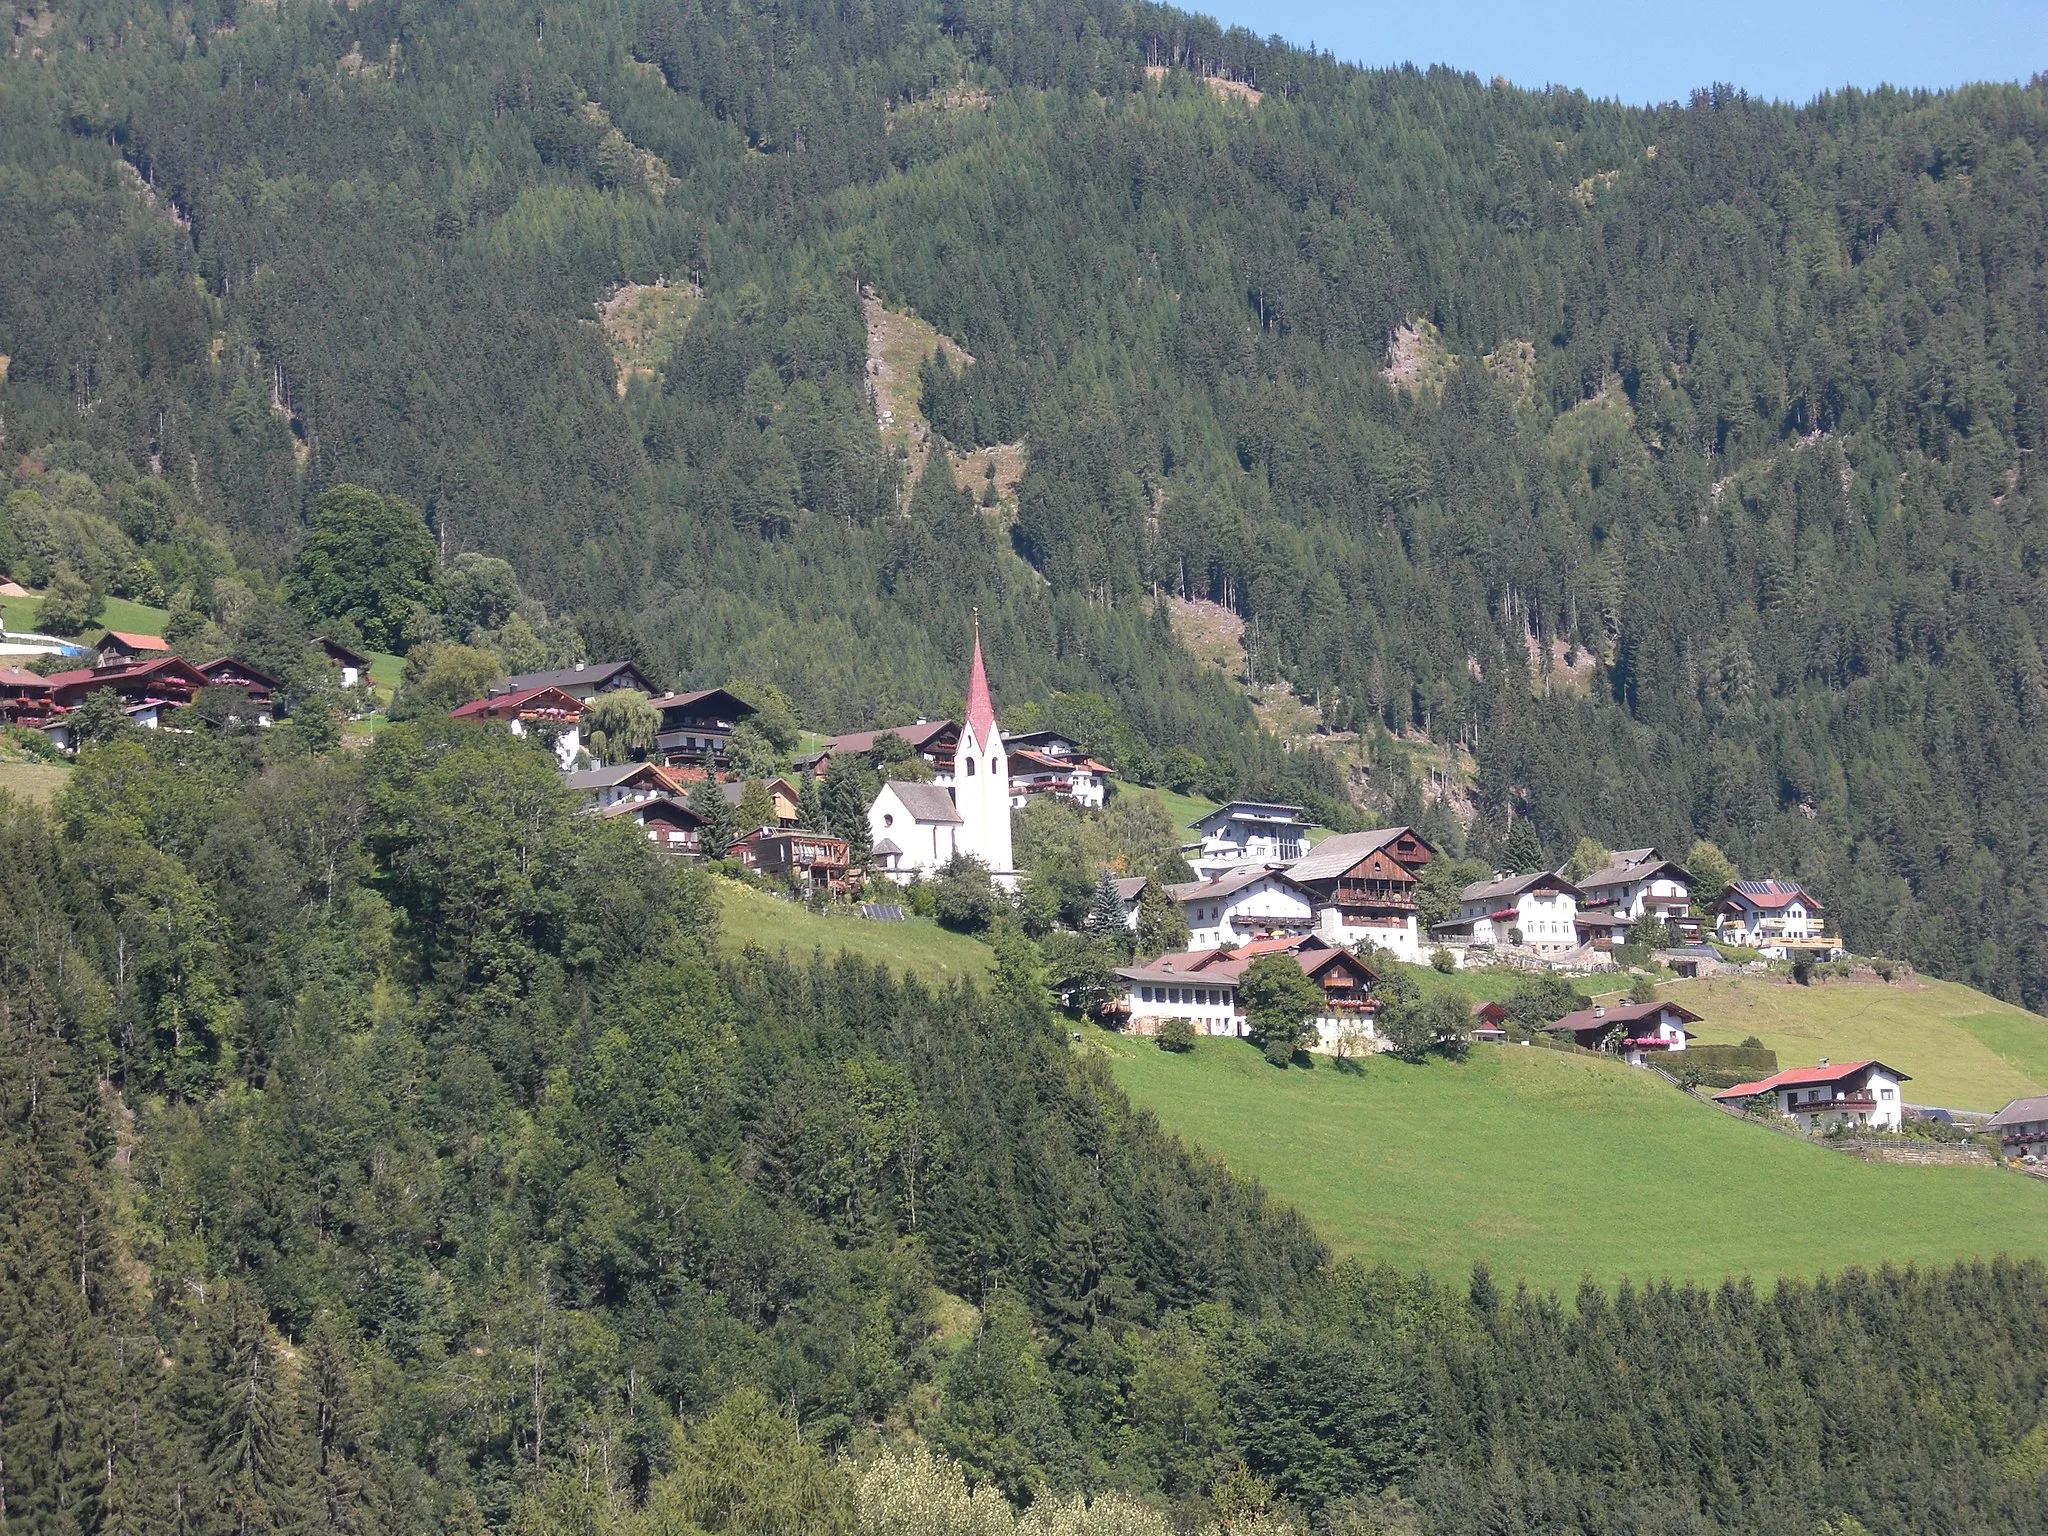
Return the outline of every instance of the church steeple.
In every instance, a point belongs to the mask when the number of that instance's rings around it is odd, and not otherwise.
[[[977,744],[986,750],[993,739],[995,731],[995,718],[981,650],[978,608],[974,620],[974,640],[967,694],[965,724],[972,733]]]

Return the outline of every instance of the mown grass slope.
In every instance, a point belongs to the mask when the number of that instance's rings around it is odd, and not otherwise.
[[[1834,1062],[1875,1056],[1911,1075],[1905,1095],[1913,1103],[1995,1111],[2016,1096],[2048,1092],[2048,1020],[1955,983],[1929,980],[1905,987],[1840,982],[1801,988],[1778,977],[1673,982],[1659,993],[1704,1016],[1696,1031],[1704,1041],[1735,1043],[1753,1034],[1778,1053],[1781,1067],[1809,1065],[1825,1056]]]
[[[928,919],[907,916],[903,922],[873,922],[853,916],[816,913],[730,880],[717,880],[721,916],[720,941],[734,950],[754,943],[770,951],[785,950],[799,958],[819,949],[832,956],[844,951],[935,983],[963,976],[986,976],[993,966],[993,951],[977,940],[946,930]]]
[[[1110,1052],[1118,1082],[1168,1128],[1302,1209],[1338,1253],[1459,1278],[1482,1256],[1503,1276],[1568,1289],[1582,1276],[1715,1280],[1728,1273],[1807,1275],[1886,1261],[1935,1263],[2002,1252],[2048,1257],[2048,1184],[2001,1168],[1879,1166],[1730,1118],[1641,1070],[1528,1047],[1478,1047],[1468,1063],[1410,1066],[1379,1056],[1352,1073],[1328,1065],[1277,1072],[1245,1043],[1206,1039],[1187,1056],[1158,1051],[1150,1042],[1091,1030],[1090,1046]]]

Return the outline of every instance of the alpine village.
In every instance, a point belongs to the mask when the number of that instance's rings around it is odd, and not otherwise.
[[[1928,15],[1921,77],[1823,89],[1893,28],[1835,7],[1717,29],[1759,84],[1589,90],[1450,65],[1380,67],[1147,0],[468,1],[0,0],[0,1536],[2048,1536],[2048,77],[2029,9]],[[1695,68],[1677,16],[1542,14],[1593,80],[1611,48]],[[1406,24],[1520,37],[1465,10],[1329,15],[1347,50]],[[1991,30],[2005,82],[1946,84],[1944,50]]]

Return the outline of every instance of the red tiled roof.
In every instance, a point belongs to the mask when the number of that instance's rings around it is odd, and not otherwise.
[[[510,694],[489,696],[471,701],[450,712],[451,718],[498,718],[517,714],[536,708],[544,708],[581,717],[587,706],[556,688],[543,687]]]
[[[1910,1080],[1910,1076],[1873,1058],[1850,1062],[1784,1070],[1765,1079],[1739,1085],[1715,1094],[1715,1099],[1746,1098],[1761,1093],[1799,1087],[1832,1085],[1870,1068],[1879,1068],[1902,1082]]]
[[[160,636],[108,630],[106,639],[112,640],[137,650],[156,651],[169,651],[168,642]]]
[[[979,626],[977,617],[967,694],[965,726],[973,733],[976,743],[986,750],[995,736],[995,718],[981,650]]]

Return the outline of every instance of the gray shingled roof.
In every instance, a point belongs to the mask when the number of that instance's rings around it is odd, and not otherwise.
[[[1582,890],[1616,887],[1649,879],[1661,870],[1668,869],[1679,879],[1689,884],[1692,878],[1688,872],[1671,860],[1658,858],[1629,861],[1626,855],[1616,855],[1614,863],[1590,874],[1577,883]]]
[[[1119,898],[1126,902],[1137,900],[1141,895],[1147,883],[1147,878],[1141,876],[1118,879],[1113,883]]]
[[[622,671],[638,671],[631,662],[617,661],[521,674],[508,678],[495,692],[515,692],[542,687],[562,688],[577,684],[603,685]]]
[[[1460,894],[1461,901],[1480,901],[1516,896],[1542,882],[1554,882],[1565,891],[1576,896],[1579,889],[1551,871],[1537,871],[1531,873],[1507,876],[1491,880],[1478,882],[1463,889]]]
[[[1192,900],[1226,896],[1270,877],[1287,884],[1293,883],[1287,874],[1281,870],[1261,864],[1257,864],[1237,870],[1206,880],[1166,886],[1167,894],[1176,902],[1183,903]]]
[[[1405,827],[1393,827],[1332,836],[1287,867],[1287,872],[1294,880],[1311,881],[1336,879],[1365,857],[1390,843],[1409,829]]]
[[[565,788],[575,791],[590,791],[614,787],[633,775],[649,769],[652,765],[642,762],[625,762],[604,767],[570,772],[561,775],[561,783]]]
[[[931,783],[915,781],[888,781],[885,787],[893,792],[909,813],[918,821],[924,823],[961,824],[963,820],[949,790]]]
[[[2015,1100],[2009,1103],[1986,1123],[1986,1128],[2048,1120],[2048,1096],[2035,1096]]]

